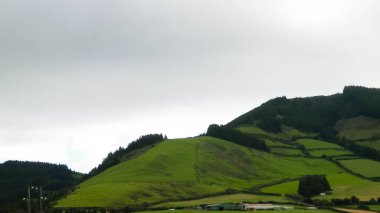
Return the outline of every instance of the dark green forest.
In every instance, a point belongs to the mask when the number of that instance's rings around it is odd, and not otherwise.
[[[27,186],[35,186],[39,187],[42,186],[44,194],[42,195],[48,197],[47,204],[61,197],[74,187],[76,180],[76,176],[80,176],[81,174],[73,172],[65,165],[59,165],[48,163],[16,161],[8,161],[0,164],[0,209],[7,209],[8,213],[13,211],[10,209],[24,208],[26,204],[21,200],[27,196]],[[39,198],[38,192],[32,191],[32,197]]]
[[[329,96],[321,96],[289,99],[285,97],[279,97],[271,100],[233,120],[226,126],[235,127],[246,124],[251,124],[255,121],[260,121],[259,126],[265,130],[273,132],[280,131],[279,124],[284,124],[305,131],[318,133],[327,138],[334,135],[334,126],[337,121],[341,119],[355,117],[361,115],[377,118],[380,118],[380,89],[368,88],[357,86],[346,86],[342,94],[337,94]]]
[[[227,126],[223,126],[223,125],[220,126],[216,124],[211,124],[208,128],[206,135],[209,136],[218,138],[244,146],[264,151],[269,152],[269,148],[268,148],[263,140],[259,138],[250,135],[244,134],[239,131]]]

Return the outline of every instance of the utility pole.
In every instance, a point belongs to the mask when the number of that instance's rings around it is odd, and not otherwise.
[[[31,198],[30,187],[29,185],[27,189],[28,193],[28,197],[27,199],[28,207],[28,213],[31,213]]]
[[[40,194],[39,198],[40,204],[40,213],[43,213],[42,202],[42,197],[43,199],[42,194],[42,186],[40,186]]]

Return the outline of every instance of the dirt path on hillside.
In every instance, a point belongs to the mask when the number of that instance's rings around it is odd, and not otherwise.
[[[362,210],[348,209],[340,208],[334,208],[337,210],[343,211],[349,213],[375,213],[377,212]]]

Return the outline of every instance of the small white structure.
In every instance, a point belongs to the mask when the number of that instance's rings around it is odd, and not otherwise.
[[[271,204],[251,204],[243,203],[244,210],[250,211],[263,210],[274,210],[275,208],[276,207]]]
[[[267,210],[292,210],[295,208],[291,206],[285,206],[269,204],[254,204],[244,203],[242,204],[243,210],[250,211]]]
[[[304,209],[309,210],[317,210],[319,208],[315,207],[311,206],[312,207],[307,207]]]

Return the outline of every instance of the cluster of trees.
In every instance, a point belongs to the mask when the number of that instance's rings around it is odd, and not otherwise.
[[[330,96],[322,96],[303,98],[288,99],[285,97],[279,97],[271,100],[232,121],[227,125],[231,127],[235,127],[246,124],[250,124],[256,121],[262,121],[259,125],[263,128],[269,131],[279,131],[278,127],[282,124],[288,125],[304,131],[319,133],[323,139],[330,139],[337,135],[334,130],[334,126],[337,121],[344,118],[348,118],[363,115],[371,117],[380,118],[380,90],[362,87],[353,86],[349,86],[344,88],[343,94],[337,94]]]
[[[331,191],[331,188],[329,183],[325,175],[309,175],[302,177],[299,182],[298,193],[306,197],[311,197],[317,195],[324,192]]]
[[[206,135],[209,136],[218,138],[226,140],[240,145],[264,151],[269,152],[269,148],[268,148],[263,140],[259,138],[249,135],[244,134],[239,131],[232,128],[228,126],[224,126],[222,125],[220,126],[216,124],[213,124],[208,127]]]
[[[49,163],[35,162],[11,161],[6,161],[0,165],[0,209],[13,209],[9,212],[17,212],[17,209],[25,209],[25,203],[23,203],[22,198],[27,196],[27,186],[43,186],[44,196],[48,197],[48,201],[52,201],[57,199],[72,189],[72,188],[76,182],[73,175],[80,175],[70,170],[66,165],[58,165]],[[38,192],[32,191],[34,197],[38,197]]]
[[[368,201],[360,201],[359,197],[353,196],[350,198],[335,198],[331,199],[331,203],[334,205],[343,205],[360,204],[370,204],[368,205],[380,204],[380,197],[376,198],[378,199],[372,198]]]
[[[147,146],[151,146],[168,138],[165,134],[165,136],[161,134],[147,134],[149,135],[144,135],[140,137],[136,140],[131,142],[126,148],[120,147],[119,148],[119,149],[114,152],[109,153],[106,158],[102,161],[103,162],[93,169],[86,175],[82,178],[82,181],[90,178],[117,164],[121,162],[123,156],[133,151],[134,150],[142,148]]]
[[[371,88],[367,88],[359,86],[350,86],[344,88],[343,94],[345,102],[349,104],[346,108],[346,112],[347,116],[352,117],[359,115],[362,115],[371,117],[380,118],[380,89]]]
[[[259,127],[264,130],[271,132],[277,133],[282,131],[281,124],[281,122],[277,119],[263,119],[259,124],[258,122],[258,127]]]

